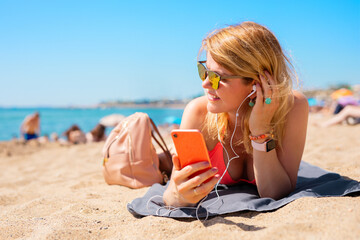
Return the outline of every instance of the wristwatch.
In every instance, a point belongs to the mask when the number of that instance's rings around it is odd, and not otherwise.
[[[268,152],[272,150],[276,147],[276,143],[274,139],[270,139],[268,140],[263,143],[256,143],[255,141],[251,140],[252,147],[257,150],[259,151]]]

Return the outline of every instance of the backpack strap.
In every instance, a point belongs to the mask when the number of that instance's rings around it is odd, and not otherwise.
[[[165,153],[167,152],[170,153],[164,140],[159,131],[157,127],[151,118],[150,119],[150,123],[151,121],[152,128],[157,134],[161,141],[161,144],[159,141],[155,136],[152,130],[152,133],[151,131],[152,136],[156,142]]]
[[[165,171],[168,176],[172,175],[171,174],[172,166],[172,157],[170,152],[166,144],[157,127],[151,118],[149,117],[153,132],[152,130],[151,133],[152,137],[162,150],[164,153],[166,157],[165,162],[163,162],[163,159],[159,159],[160,161],[160,171]],[[162,141],[160,142],[159,140],[154,134],[154,130],[160,139]]]

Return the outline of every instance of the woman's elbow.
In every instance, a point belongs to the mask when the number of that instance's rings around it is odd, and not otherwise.
[[[259,196],[262,198],[271,198],[275,200],[278,200],[287,196],[296,189],[294,185],[293,187],[289,180],[289,182],[285,184],[276,188],[269,187],[269,188],[261,190],[258,190]]]

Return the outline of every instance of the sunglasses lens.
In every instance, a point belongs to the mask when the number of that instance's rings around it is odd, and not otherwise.
[[[209,80],[213,89],[216,89],[214,90],[218,89],[219,86],[220,76],[215,73],[215,72],[210,71],[208,72],[209,76]]]
[[[200,63],[197,64],[199,76],[203,82],[206,78],[206,70],[205,66]]]
[[[211,71],[207,71],[207,70],[203,64],[199,63],[197,64],[199,76],[203,82],[206,78],[208,73],[209,81],[211,84],[212,88],[216,90],[219,86],[219,82],[221,77],[217,74],[216,73]]]

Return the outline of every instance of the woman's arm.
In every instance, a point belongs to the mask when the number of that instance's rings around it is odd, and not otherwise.
[[[294,105],[290,112],[289,112],[285,126],[285,133],[282,144],[282,150],[277,151],[278,157],[281,163],[284,167],[290,179],[292,188],[291,191],[295,189],[296,185],[297,178],[299,166],[301,161],[305,145],[306,136],[308,120],[309,109],[308,102],[305,96],[300,93],[296,92],[294,94]]]
[[[285,127],[285,134],[282,143],[282,149],[278,148],[269,152],[264,152],[253,150],[253,160],[254,172],[259,194],[262,197],[269,197],[277,199],[287,195],[295,189],[299,165],[301,160],[304,148],[307,128],[308,114],[308,103],[306,97],[299,93],[294,92],[294,104],[287,116]]]

